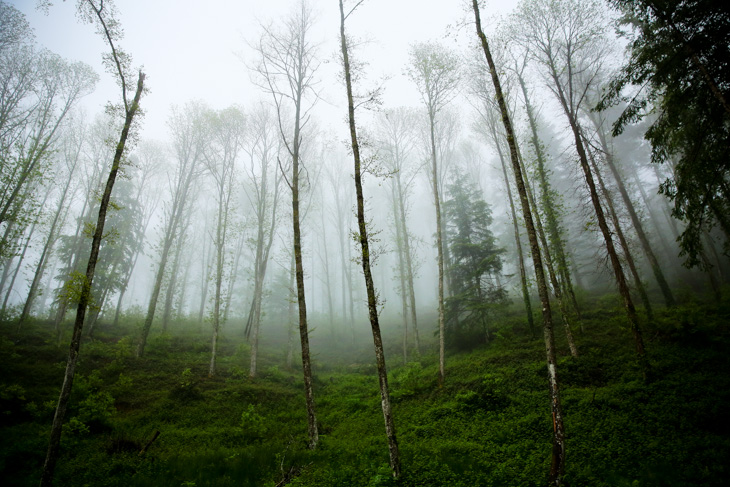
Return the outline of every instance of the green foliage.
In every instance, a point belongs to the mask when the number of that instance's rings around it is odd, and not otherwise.
[[[265,418],[258,413],[255,405],[249,404],[244,410],[241,415],[240,428],[245,438],[250,441],[257,441],[263,439],[267,432],[267,428]]]
[[[79,375],[75,380],[73,393],[76,400],[76,414],[74,417],[77,421],[92,429],[100,431],[105,430],[110,426],[110,420],[115,412],[114,403],[114,399],[110,393],[105,389],[103,381],[99,372],[95,371],[87,376]]]
[[[498,248],[490,227],[492,220],[490,208],[483,199],[476,185],[468,180],[465,174],[455,172],[448,188],[449,199],[444,202],[445,237],[453,261],[449,270],[453,287],[452,296],[446,300],[446,317],[449,330],[447,340],[450,345],[462,350],[470,348],[487,340],[489,336],[489,322],[499,315],[507,303],[507,292],[495,283],[493,276],[501,270],[501,255],[505,249]]]
[[[177,383],[176,387],[172,388],[169,395],[171,399],[178,401],[192,401],[202,398],[198,386],[198,382],[191,369],[188,367],[183,370]]]
[[[718,223],[727,237],[730,232],[730,195],[727,188],[729,166],[726,154],[730,135],[730,116],[727,87],[730,82],[730,68],[726,61],[730,56],[730,11],[725,3],[712,0],[611,0],[611,4],[623,14],[620,25],[629,41],[630,59],[613,81],[599,108],[620,103],[624,109],[614,126],[614,133],[618,134],[629,125],[652,113],[651,124],[645,135],[652,145],[652,160],[656,163],[670,163],[673,175],[662,184],[661,191],[674,200],[673,216],[684,220],[687,225],[681,236],[680,244],[690,266],[699,264],[703,235]],[[641,88],[636,94],[634,85]]]
[[[316,451],[308,450],[300,372],[284,369],[278,350],[261,349],[261,377],[248,379],[234,339],[220,353],[220,377],[205,378],[208,355],[200,343],[208,335],[184,334],[168,336],[166,347],[140,360],[125,359],[127,343],[100,340],[85,344],[65,426],[57,483],[66,486],[273,486],[290,474],[288,485],[303,487],[326,486],[544,486],[549,466],[552,431],[543,343],[524,332],[503,329],[502,337],[467,353],[453,353],[449,358],[445,385],[437,387],[437,355],[426,351],[417,362],[390,366],[395,416],[404,469],[403,477],[396,481],[390,475],[377,380],[371,366],[372,349],[323,360],[315,382],[321,441]],[[657,312],[656,324],[645,329],[655,380],[645,385],[636,369],[632,344],[621,329],[621,309],[609,309],[612,299],[603,300],[603,309],[585,317],[585,332],[577,337],[582,354],[577,358],[569,357],[563,336],[556,337],[569,453],[564,484],[590,486],[718,486],[726,484],[730,451],[730,424],[725,415],[730,402],[730,376],[717,372],[730,369],[729,311],[725,305],[710,307],[699,303]],[[61,374],[56,346],[27,336],[12,345],[0,343],[0,365],[13,380],[0,386],[0,402],[13,420],[0,422],[0,473],[5,485],[36,485]],[[157,429],[162,433],[143,455],[138,454]]]
[[[58,296],[60,301],[68,303],[70,305],[77,305],[80,301],[85,287],[87,287],[87,282],[86,275],[77,271],[73,271],[68,275],[68,279],[64,283],[59,292]],[[87,299],[90,306],[93,305],[94,300],[92,294],[90,294]]]

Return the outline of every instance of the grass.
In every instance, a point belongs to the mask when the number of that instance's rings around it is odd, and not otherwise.
[[[430,348],[417,360],[402,365],[397,336],[386,336],[390,386],[403,467],[401,479],[391,479],[371,343],[367,340],[339,355],[333,343],[315,335],[313,351],[324,350],[315,360],[315,395],[321,439],[316,451],[306,449],[306,419],[300,368],[286,369],[282,350],[273,343],[260,352],[260,377],[248,379],[249,346],[231,330],[221,341],[218,375],[208,379],[208,331],[178,329],[170,335],[154,335],[143,359],[132,358],[134,327],[99,328],[93,341],[85,341],[62,441],[63,452],[56,472],[56,486],[273,486],[289,473],[291,486],[545,486],[552,438],[542,340],[528,336],[511,317],[505,324],[493,326],[493,341],[474,350],[448,353],[445,387],[437,387],[437,356]],[[559,371],[567,437],[566,486],[726,486],[730,453],[730,374],[730,304],[707,305],[696,303],[659,313],[655,323],[644,328],[652,369],[652,382],[641,382],[629,333],[618,311],[610,308],[588,313],[584,332],[576,334],[581,357],[571,358],[558,328]],[[66,354],[65,346],[57,347],[46,324],[33,321],[17,336],[13,322],[0,325],[0,477],[4,486],[37,485]],[[160,434],[143,455],[140,451],[157,430]]]

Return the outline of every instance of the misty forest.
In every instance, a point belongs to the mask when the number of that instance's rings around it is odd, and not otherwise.
[[[431,28],[428,2],[413,2],[398,20],[381,0],[279,1],[270,15],[242,15],[238,44],[216,48],[234,54],[239,96],[215,97],[224,88],[213,83],[160,104],[155,97],[186,87],[160,75],[127,25],[129,0],[22,1],[0,0],[0,484],[7,486],[722,486],[730,474],[730,4],[717,0],[521,0],[492,6],[493,1],[460,0],[437,6],[457,21]],[[55,52],[53,41],[83,32],[96,66]],[[377,25],[420,24],[427,37],[380,42]],[[196,2],[172,2],[168,10],[182,16]],[[54,34],[36,27],[38,21],[55,26]],[[236,17],[221,8],[214,17]]]

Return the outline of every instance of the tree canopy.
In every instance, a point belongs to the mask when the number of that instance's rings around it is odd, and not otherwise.
[[[672,167],[672,176],[663,183],[660,190],[674,201],[673,215],[685,221],[687,226],[680,237],[680,244],[688,266],[699,264],[703,236],[718,224],[725,236],[730,235],[728,169],[727,149],[730,144],[730,109],[727,102],[727,94],[730,84],[730,9],[727,3],[713,0],[610,0],[611,5],[623,13],[620,24],[626,30],[622,33],[629,39],[630,59],[614,78],[598,108],[605,108],[614,103],[624,102],[628,105],[614,125],[614,134],[618,135],[627,125],[649,115],[654,121],[644,137],[652,143],[652,162],[667,163]]]

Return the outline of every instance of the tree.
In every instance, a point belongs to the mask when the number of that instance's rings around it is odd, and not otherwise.
[[[129,101],[131,74],[131,57],[116,46],[122,35],[121,26],[117,19],[117,13],[113,3],[93,0],[80,0],[77,4],[77,10],[81,20],[97,25],[97,32],[104,37],[110,48],[110,53],[103,56],[108,68],[121,86],[122,104],[116,108],[121,109],[124,119],[124,123],[99,208],[98,218],[93,233],[91,249],[85,276],[82,281],[73,333],[63,383],[54,416],[48,450],[42,472],[40,486],[46,487],[51,485],[56,462],[58,458],[63,421],[71,392],[79,351],[81,335],[100,247],[112,190],[125,155],[125,150],[130,133],[134,131],[133,123],[138,119],[139,104],[144,88],[145,75],[140,69],[138,73],[136,88],[133,99]]]
[[[41,280],[53,248],[59,237],[59,230],[63,225],[70,205],[67,204],[67,198],[70,194],[75,172],[78,165],[83,139],[83,127],[78,124],[67,126],[62,139],[62,149],[66,167],[67,179],[59,196],[57,205],[34,275],[19,320],[19,327],[29,318],[40,284]]]
[[[63,247],[64,240],[74,239],[75,245],[66,244],[68,248],[59,267],[62,272],[55,278],[61,283],[56,292],[57,306],[54,319],[57,338],[60,344],[61,334],[61,325],[69,306],[73,304],[68,298],[73,288],[74,275],[70,273],[75,270],[83,274],[83,256],[88,259],[87,242],[82,236],[89,235],[89,228],[93,227],[94,209],[98,209],[98,197],[103,188],[106,168],[113,160],[113,141],[119,128],[118,120],[109,114],[96,118],[90,129],[86,131],[82,145],[78,148],[84,155],[80,168],[81,174],[79,191],[83,197],[82,207],[77,214],[75,230],[72,236],[65,235],[59,238]]]
[[[254,241],[254,289],[245,332],[251,343],[251,354],[249,376],[255,378],[257,371],[258,340],[263,292],[270,252],[274,239],[277,221],[277,213],[282,175],[277,169],[277,163],[279,158],[280,140],[274,121],[272,110],[261,104],[252,115],[245,148],[248,158],[244,171],[246,182],[244,190],[249,203],[254,211],[254,222],[256,234]]]
[[[137,236],[130,243],[132,257],[128,266],[123,270],[114,319],[113,326],[117,325],[120,318],[122,303],[124,297],[140,254],[143,252],[147,230],[150,222],[161,199],[162,193],[151,189],[160,182],[158,178],[161,170],[165,165],[166,154],[162,145],[153,141],[146,141],[142,140],[135,155],[134,170],[135,193],[132,200],[138,205],[139,215],[135,222],[135,226],[129,234]]]
[[[438,305],[439,327],[439,384],[443,385],[445,377],[445,332],[444,309],[444,254],[442,224],[441,199],[439,185],[439,175],[435,134],[438,113],[448,104],[455,94],[460,78],[458,58],[442,46],[436,43],[425,43],[412,46],[410,52],[410,64],[408,70],[409,77],[417,86],[427,110],[429,125],[431,152],[431,170],[432,186],[436,217],[436,240],[438,264]]]
[[[0,1],[0,102],[0,208],[0,228],[5,227],[5,234],[0,242],[0,262],[4,261],[14,250],[11,242],[32,223],[37,203],[34,189],[46,178],[54,159],[50,156],[64,119],[81,97],[93,91],[98,77],[89,66],[79,62],[70,63],[48,50],[36,52],[32,31],[23,15],[10,5]]]
[[[489,340],[488,320],[493,311],[507,302],[505,289],[495,283],[494,277],[501,271],[503,249],[497,247],[495,239],[490,228],[492,221],[491,210],[482,197],[475,184],[463,173],[455,170],[447,189],[448,199],[444,202],[445,240],[450,249],[453,260],[452,266],[453,284],[452,296],[446,300],[446,317],[451,329],[450,342],[461,348],[477,343],[478,336],[482,336],[485,341]]]
[[[302,0],[291,14],[283,19],[279,28],[262,26],[263,32],[257,44],[253,46],[259,57],[255,70],[262,88],[271,95],[276,108],[278,126],[285,148],[291,159],[290,176],[287,181],[292,193],[292,218],[295,271],[299,317],[299,325],[305,393],[308,421],[309,447],[315,449],[319,437],[315,411],[308,331],[300,221],[300,180],[302,169],[302,133],[308,122],[313,104],[310,100],[310,94],[316,100],[316,86],[315,75],[318,68],[317,47],[311,40],[313,21],[312,13],[306,2]],[[287,120],[288,110],[293,111],[293,119]],[[285,126],[289,122],[292,126]]]
[[[167,264],[173,244],[182,237],[181,228],[186,216],[192,209],[194,202],[193,194],[194,184],[202,173],[201,167],[205,148],[203,141],[204,130],[203,115],[206,109],[202,104],[193,102],[178,108],[173,108],[168,124],[172,138],[172,148],[177,162],[173,174],[168,176],[171,201],[164,206],[164,227],[162,239],[160,243],[160,255],[148,308],[136,351],[137,358],[142,356],[155,313],[159,296],[161,290]]]
[[[534,154],[535,169],[537,176],[540,193],[539,201],[545,220],[548,240],[550,245],[549,249],[554,258],[564,294],[568,295],[580,320],[580,310],[575,295],[568,263],[567,252],[565,248],[564,233],[561,222],[562,217],[559,196],[553,188],[549,180],[549,176],[547,166],[547,156],[538,134],[538,116],[531,102],[524,73],[529,57],[529,52],[525,52],[521,63],[516,58],[512,70],[515,74],[522,94],[525,110],[530,128],[530,136],[529,140]]]
[[[580,110],[584,106],[589,91],[594,85],[602,69],[602,64],[607,56],[608,43],[605,34],[606,23],[600,5],[593,0],[535,0],[529,3],[521,3],[516,14],[514,31],[518,36],[518,41],[528,48],[539,65],[546,80],[546,84],[557,100],[569,124],[573,138],[573,143],[588,190],[598,226],[601,232],[634,339],[636,353],[644,375],[646,377],[648,364],[639,321],[596,187],[583,139],[583,131],[579,119]]]
[[[574,357],[578,356],[578,352],[571,329],[571,317],[566,305],[563,289],[558,279],[558,274],[555,269],[556,263],[547,239],[538,205],[531,184],[526,184],[525,189],[533,217],[538,239],[541,245],[546,267],[555,298],[562,316],[567,339],[571,353]],[[472,89],[474,93],[480,100],[477,110],[487,132],[487,136],[496,148],[503,166],[503,172],[506,172],[504,158],[504,151],[502,147],[505,141],[504,131],[499,128],[499,110],[495,103],[492,84],[487,80],[485,74],[489,71],[484,69],[484,61],[472,77]],[[517,141],[514,141],[521,170],[527,179],[528,173]],[[510,94],[510,85],[513,80],[509,75],[502,78],[506,81],[503,85],[503,93],[507,98]],[[503,50],[497,49],[498,60],[495,64],[501,65],[505,64],[502,54]],[[523,281],[523,298],[527,304],[526,285]],[[509,116],[513,118],[513,111],[509,111]],[[519,236],[515,227],[516,241]]]
[[[413,128],[416,121],[416,113],[404,107],[385,111],[379,118],[380,133],[379,137],[385,157],[386,169],[392,173],[390,180],[394,221],[399,267],[399,274],[404,324],[404,361],[407,362],[407,325],[409,315],[414,335],[416,355],[420,354],[420,344],[417,315],[414,280],[415,276],[415,258],[411,233],[406,222],[410,204],[409,200],[417,172],[413,168],[409,168],[407,161],[414,145]]]
[[[534,334],[534,320],[521,237],[519,224],[505,158],[505,152],[509,152],[509,148],[504,149],[505,138],[503,132],[498,126],[501,122],[498,107],[495,107],[494,101],[493,84],[484,68],[484,61],[479,60],[473,67],[469,85],[473,96],[478,99],[478,103],[474,104],[479,119],[474,125],[475,131],[486,138],[496,149],[502,170],[511,216],[520,275],[521,291],[528,324],[529,331]]]
[[[368,232],[365,215],[365,207],[362,184],[362,163],[355,119],[355,108],[349,52],[348,39],[345,33],[345,20],[362,2],[358,2],[345,16],[343,4],[343,0],[339,0],[340,16],[340,32],[342,59],[348,103],[348,118],[352,152],[354,161],[354,177],[356,190],[358,230],[357,236],[361,249],[361,263],[366,285],[369,316],[374,343],[380,390],[381,402],[389,448],[390,466],[394,477],[399,477],[401,468],[396,432],[391,407],[386,366],[378,314],[378,300],[374,286],[371,269],[370,243],[368,239]]]
[[[214,185],[215,205],[215,226],[212,237],[215,254],[215,261],[213,275],[213,308],[211,314],[213,333],[211,347],[211,359],[208,373],[211,377],[215,375],[218,337],[221,325],[225,320],[222,305],[225,298],[222,288],[230,238],[235,229],[233,218],[234,196],[238,158],[242,145],[244,130],[244,116],[240,109],[234,106],[219,112],[209,112],[206,117],[209,125],[208,142],[202,158]]]
[[[556,486],[561,484],[564,470],[565,454],[565,435],[560,397],[551,310],[540,250],[523,176],[519,161],[514,131],[496,67],[490,51],[487,39],[482,29],[478,1],[473,0],[472,4],[476,26],[476,32],[479,39],[488,64],[507,140],[510,150],[510,157],[514,173],[527,232],[537,281],[538,291],[542,306],[543,326],[547,360],[549,391],[550,395],[553,429],[553,443],[551,465],[549,476],[549,485]]]
[[[628,104],[614,124],[614,135],[618,135],[630,124],[653,112],[659,113],[644,136],[652,144],[652,163],[670,163],[674,174],[663,182],[660,190],[674,201],[673,215],[687,223],[680,239],[681,255],[686,257],[686,266],[700,265],[704,233],[718,224],[727,239],[730,235],[730,186],[728,182],[730,166],[727,156],[727,149],[730,139],[730,104],[728,100],[728,84],[730,80],[730,67],[726,61],[730,56],[730,10],[725,3],[711,0],[612,0],[608,3],[623,14],[619,24],[629,42],[629,60],[614,77],[599,107],[604,108],[621,101]]]

